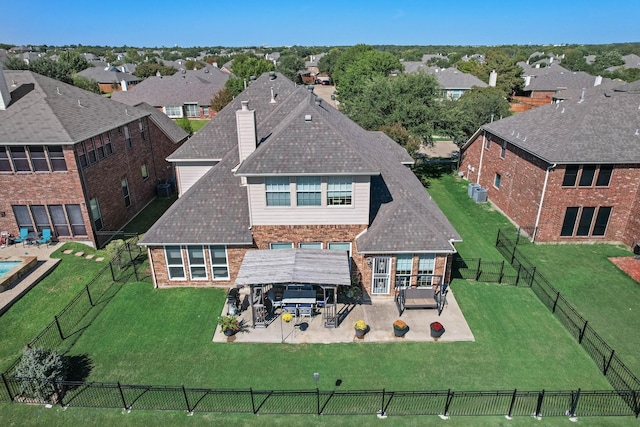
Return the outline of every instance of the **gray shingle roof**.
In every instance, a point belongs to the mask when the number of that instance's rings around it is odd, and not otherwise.
[[[0,112],[0,144],[36,144],[75,143],[138,119],[150,115],[147,111],[126,105],[87,91],[29,71],[4,70],[4,74],[12,96],[12,100],[7,109]]]
[[[287,81],[281,76],[271,81],[265,73],[231,104],[224,109],[201,131],[178,150],[184,153],[170,156],[175,159],[184,159],[186,154],[203,153],[202,158],[211,159],[226,149],[226,156],[190,188],[149,231],[141,240],[141,244],[227,243],[244,244],[251,242],[246,188],[241,186],[239,175],[360,174],[372,175],[372,202],[370,208],[370,227],[356,241],[358,252],[453,252],[451,241],[461,241],[460,237],[410,169],[401,163],[411,163],[412,159],[389,138],[381,132],[368,132],[326,103],[316,104],[314,94],[302,87],[296,88],[279,80]],[[238,156],[235,113],[240,107],[240,101],[250,99],[249,107],[256,110],[259,146],[240,166],[234,175],[231,169],[237,166]],[[270,103],[269,86],[280,85],[275,92],[279,95],[275,104]],[[311,115],[311,121],[305,121],[305,115]]]
[[[159,107],[182,105],[186,103],[197,103],[202,106],[209,106],[213,98],[224,86],[230,75],[212,67],[199,70],[186,70],[173,75],[160,77],[154,76],[149,77],[127,91],[114,92],[111,99],[131,105],[143,102]]]
[[[580,98],[544,106],[482,126],[481,128],[504,139],[550,163],[640,163],[640,137],[637,132],[640,127],[640,94],[631,92],[594,90],[587,92],[582,103]]]
[[[539,75],[535,78],[530,80],[530,84],[523,89],[525,91],[555,91],[565,89],[578,89],[594,87],[596,81],[596,77],[580,71],[578,72],[552,72],[545,74]]]
[[[180,142],[188,137],[188,133],[186,132],[171,119],[154,107],[146,103],[140,103],[135,105],[136,108],[139,108],[149,112],[151,118],[164,133],[174,142]]]
[[[96,80],[99,83],[103,83],[107,84],[112,83],[116,83],[120,84],[122,80],[129,82],[139,82],[141,79],[134,75],[129,73],[125,73],[114,66],[109,67],[90,67],[79,72],[78,75]]]
[[[473,75],[462,72],[455,68],[448,68],[430,67],[418,62],[403,62],[405,69],[405,73],[411,73],[424,72],[435,76],[440,86],[444,89],[470,89],[475,86],[478,87],[485,87],[489,85]]]

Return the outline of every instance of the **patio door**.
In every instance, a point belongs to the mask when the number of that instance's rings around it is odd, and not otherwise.
[[[390,273],[391,257],[374,257],[372,268],[373,273],[372,282],[372,294],[388,294],[390,290]]]

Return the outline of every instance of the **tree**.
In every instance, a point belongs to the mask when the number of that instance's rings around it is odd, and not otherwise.
[[[77,75],[73,75],[72,80],[73,78],[73,85],[88,91],[99,94],[101,93],[98,82],[90,78]]]
[[[211,102],[211,107],[214,111],[218,112],[221,110],[234,99],[233,91],[227,87],[222,88],[214,97]]]
[[[274,71],[274,63],[263,58],[259,58],[253,55],[239,54],[234,56],[233,62],[231,66],[231,70],[235,76],[248,82],[251,76],[257,77],[266,72]]]
[[[360,58],[363,54],[375,50],[372,46],[362,44],[358,44],[345,50],[340,53],[336,60],[331,73],[332,78],[337,86],[344,75],[349,66]]]
[[[625,64],[621,54],[617,51],[613,51],[608,51],[602,54],[597,56],[593,65],[594,71],[599,72],[603,71],[608,68],[615,66],[619,66]]]
[[[185,63],[184,68],[187,70],[198,70],[204,68],[205,66],[202,62],[194,60],[186,60]]]
[[[324,73],[332,76],[335,65],[338,59],[341,55],[343,51],[338,48],[330,49],[328,53],[318,60],[318,68],[320,73]]]
[[[181,117],[183,118],[176,119],[176,123],[186,132],[187,132],[189,136],[193,135],[193,128],[192,128],[190,120],[186,117]]]
[[[512,115],[509,104],[504,95],[503,91],[497,88],[491,87],[485,87],[481,88],[475,87],[462,95],[458,101],[448,101],[443,104],[442,114],[438,126],[438,131],[452,138],[456,144],[461,145],[467,141],[479,127],[494,120]]]
[[[371,49],[360,54],[352,61],[347,66],[344,72],[340,74],[340,82],[336,82],[339,97],[342,102],[354,97],[361,91],[365,83],[375,77],[387,77],[392,70],[400,70],[403,68],[398,59],[392,54]]]
[[[13,376],[25,379],[33,379],[33,381],[19,381],[20,393],[25,397],[34,398],[41,402],[50,402],[52,398],[57,392],[55,381],[64,381],[68,370],[66,359],[56,350],[50,350],[41,347],[37,348],[28,348],[23,352],[22,356]]]
[[[88,61],[76,51],[67,50],[63,52],[59,55],[57,63],[59,67],[62,67],[69,74],[77,73],[92,66]]]
[[[497,72],[497,80],[496,87],[501,90],[506,96],[510,96],[523,88],[524,84],[522,77],[523,70],[514,60],[498,49],[491,49],[486,53],[485,58],[486,62],[484,67],[485,71],[484,76],[476,76],[488,83],[490,72],[494,70]]]
[[[585,57],[586,53],[587,52],[579,49],[573,49],[566,53],[564,58],[562,62],[562,66],[572,71],[585,71],[589,69],[589,65],[587,63]]]
[[[297,83],[301,83],[300,73],[298,72],[305,69],[305,63],[303,59],[294,54],[286,54],[280,56],[276,70],[281,73],[289,79]]]
[[[4,68],[12,70],[27,70],[29,69],[29,65],[27,63],[17,56],[10,56],[4,63]]]
[[[138,77],[143,78],[143,79],[148,77],[157,75],[158,71],[162,76],[174,75],[178,70],[176,68],[169,66],[165,66],[161,64],[154,63],[150,63],[146,62],[138,65],[136,69],[134,74]]]
[[[230,94],[234,97],[241,93],[244,90],[245,86],[245,82],[243,79],[237,78],[229,78],[225,83],[225,88],[229,90]]]

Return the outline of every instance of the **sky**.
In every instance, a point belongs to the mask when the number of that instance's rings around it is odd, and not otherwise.
[[[180,2],[160,0],[138,0],[130,2],[115,2],[64,0],[23,0],[4,8],[0,22],[0,43],[20,45],[87,45],[147,47],[243,46],[346,46],[361,43],[373,45],[515,45],[592,44],[640,42],[640,0],[617,0],[609,2],[590,0],[540,0],[529,2],[506,0],[371,0],[315,1],[267,0]]]

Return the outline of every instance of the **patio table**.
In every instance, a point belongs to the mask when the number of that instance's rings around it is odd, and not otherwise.
[[[282,301],[283,304],[316,304],[316,290],[292,290],[288,289],[284,291]]]

